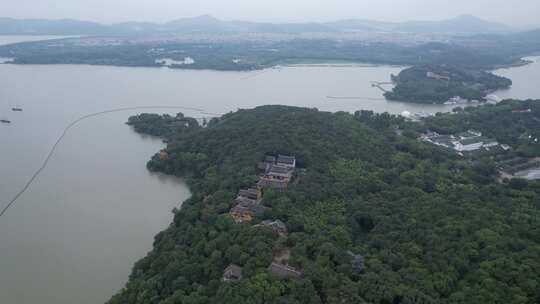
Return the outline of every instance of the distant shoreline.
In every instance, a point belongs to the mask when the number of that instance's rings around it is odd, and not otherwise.
[[[496,70],[503,69],[507,69],[511,68],[520,67],[535,63],[536,62],[531,60],[527,60],[524,58],[537,57],[535,56],[527,56],[520,59],[520,60],[513,63],[505,64],[498,65],[494,67],[494,68],[490,70],[491,72]]]
[[[144,68],[166,68],[172,70],[212,71],[223,72],[259,72],[263,70],[285,68],[287,67],[292,68],[310,67],[317,68],[315,67],[326,68],[376,68],[380,67],[395,68],[400,68],[404,69],[410,66],[408,65],[386,64],[382,63],[356,62],[351,61],[347,63],[345,62],[341,63],[333,62],[330,59],[327,63],[323,62],[318,63],[314,62],[312,63],[306,62],[279,64],[261,67],[257,67],[249,69],[221,69],[187,66],[176,66],[154,65],[132,65],[110,64],[86,63],[38,63],[18,62],[16,58],[10,58],[0,57],[0,64],[8,64],[25,66],[38,65],[43,66],[52,65],[50,66],[59,65],[76,65],[99,66],[121,67]]]
[[[375,63],[360,61],[338,61],[330,59],[326,60],[313,60],[308,58],[302,59],[300,58],[293,61],[285,60],[272,65],[256,67],[232,69],[220,69],[209,67],[200,67],[187,65],[183,66],[168,66],[155,64],[149,65],[110,64],[90,63],[36,63],[20,62],[15,58],[0,57],[0,64],[29,65],[79,65],[102,66],[125,67],[165,68],[173,70],[203,70],[229,72],[254,72],[269,69],[273,69],[287,67],[298,68],[296,67],[345,68],[374,68],[379,67],[400,68],[405,69],[412,66],[405,64],[380,63],[380,62]],[[485,71],[492,72],[498,70],[520,67],[535,63],[536,61],[525,59],[538,56],[539,55],[529,55],[513,63],[497,65]]]

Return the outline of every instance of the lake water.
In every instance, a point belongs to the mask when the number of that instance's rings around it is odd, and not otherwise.
[[[34,36],[16,35],[4,36],[0,35],[0,45],[4,45],[9,44],[22,42],[39,41],[45,40],[58,39],[74,37],[79,37],[77,36],[64,36],[42,35]]]
[[[0,303],[38,303],[53,304],[76,303],[102,303],[124,285],[134,261],[144,256],[151,247],[153,236],[168,225],[172,218],[171,209],[189,196],[189,191],[180,180],[148,173],[144,163],[164,145],[157,139],[138,135],[124,124],[128,116],[141,110],[103,115],[83,121],[69,132],[47,167],[32,186],[0,221]],[[449,111],[451,106],[411,104],[385,101],[380,90],[371,86],[371,81],[389,81],[391,73],[398,74],[401,68],[385,66],[287,67],[254,72],[228,72],[173,70],[166,68],[133,68],[75,65],[0,65],[0,116],[12,120],[11,126],[0,125],[0,201],[1,207],[15,194],[38,166],[66,125],[78,117],[90,113],[122,107],[145,106],[182,106],[202,109],[185,111],[186,115],[201,117],[267,104],[279,104],[313,107],[328,111],[354,111],[362,109],[393,113],[425,111]],[[529,83],[540,75],[540,64],[501,71],[514,80],[514,87],[505,93],[512,95],[528,94],[534,98],[540,98],[540,88]],[[24,112],[10,112],[13,105],[24,107]],[[0,37],[0,42],[14,42],[13,36],[8,39]],[[145,110],[149,112],[170,113],[175,111]]]
[[[514,82],[511,88],[507,90],[503,90],[493,93],[504,99],[510,98],[519,99],[540,99],[540,87],[538,79],[540,76],[540,59],[540,56],[530,57],[523,58],[534,62],[525,66],[500,69],[494,71],[495,74],[509,78]]]
[[[12,304],[41,303],[51,304],[76,303],[102,303],[123,286],[134,262],[144,256],[151,248],[154,235],[168,226],[172,219],[171,210],[190,196],[189,190],[181,180],[148,173],[145,167],[146,160],[165,145],[158,139],[138,135],[123,123],[137,110],[100,116],[82,122],[69,132],[46,168],[32,186],[0,220],[0,303]],[[47,67],[21,67],[0,65],[0,114],[12,120],[12,125],[0,125],[0,207],[4,207],[36,169],[67,123],[82,115],[131,102],[109,95],[106,99],[102,95],[102,82],[93,87],[87,77],[86,87],[79,85],[79,76],[86,73],[81,70],[47,72]],[[11,112],[12,105],[22,105],[24,112]],[[57,72],[67,73],[64,77],[52,79]],[[118,85],[119,89],[126,90],[126,86]]]

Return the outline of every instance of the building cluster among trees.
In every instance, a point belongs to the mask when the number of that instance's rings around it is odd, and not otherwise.
[[[482,136],[482,133],[477,131],[470,130],[465,132],[462,132],[456,135],[441,135],[435,132],[428,132],[420,136],[421,140],[440,146],[452,149],[459,152],[469,152],[484,149],[488,149],[499,146],[499,144],[496,140]],[[509,148],[506,144],[501,147],[505,150]]]
[[[296,304],[353,303],[537,303],[540,278],[540,181],[520,179],[498,179],[497,164],[515,167],[516,161],[536,159],[540,152],[540,102],[532,101],[508,101],[426,118],[417,124],[387,113],[379,114],[368,111],[330,113],[311,109],[282,106],[266,106],[227,114],[210,122],[208,127],[191,129],[180,128],[168,139],[168,158],[153,157],[147,165],[150,170],[183,177],[193,194],[174,214],[173,222],[155,237],[152,251],[136,263],[125,287],[107,303],[114,304],[222,303],[227,304],[279,303]],[[429,130],[446,135],[475,130],[512,148],[501,153],[498,148],[483,149],[459,156],[455,151],[419,141],[418,137]],[[264,159],[269,151],[290,151],[298,164],[284,192],[262,187],[260,197],[247,188],[258,189],[259,176],[271,175],[279,157]],[[236,223],[229,212],[238,203],[237,196],[252,199],[268,209],[248,222]],[[301,269],[301,277],[292,279],[279,276],[295,273],[273,263]]]
[[[259,164],[259,168],[263,168],[263,172],[260,176],[259,181],[257,184],[259,188],[271,188],[280,191],[286,190],[288,185],[292,178],[296,167],[296,160],[294,156],[290,156],[278,155],[278,157],[271,156],[267,156],[262,164]]]
[[[296,167],[296,160],[295,156],[278,155],[278,157],[267,155],[264,160],[258,164],[258,168],[261,172],[259,176],[259,180],[254,188],[243,189],[239,190],[238,194],[234,201],[234,206],[229,212],[235,223],[249,223],[256,217],[261,217],[268,208],[262,204],[262,197],[264,189],[272,189],[281,192],[286,190],[288,185],[292,181]],[[301,278],[302,272],[286,264],[289,262],[276,256],[267,270],[272,274],[281,278]],[[265,220],[253,227],[264,227],[269,229],[281,237],[286,236],[288,232],[286,224],[279,220]],[[225,269],[223,277],[223,281],[228,282],[242,280],[242,268],[236,265],[232,264]]]
[[[264,189],[271,189],[279,191],[285,191],[292,179],[296,168],[296,158],[293,156],[278,155],[277,157],[267,155],[264,161],[258,164],[258,167],[261,172],[260,176],[255,188],[241,189],[238,193],[238,195],[234,201],[235,206],[229,211],[235,222],[240,223],[252,221],[254,217],[262,215],[266,209],[261,203]]]

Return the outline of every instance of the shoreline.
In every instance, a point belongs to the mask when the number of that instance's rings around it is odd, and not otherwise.
[[[25,66],[43,66],[68,65],[103,66],[129,68],[154,68],[159,69],[164,68],[172,70],[204,71],[229,72],[258,72],[270,69],[277,69],[287,67],[293,68],[304,67],[339,68],[375,68],[379,67],[398,68],[406,68],[410,65],[385,64],[379,63],[354,62],[348,63],[334,63],[329,61],[328,63],[292,63],[271,65],[249,69],[220,69],[200,67],[176,67],[161,65],[133,65],[86,63],[35,63],[17,62],[17,58],[12,58],[0,57],[0,64],[7,64]],[[7,60],[2,63],[1,59]]]
[[[529,60],[524,59],[524,58],[535,57],[537,56],[526,56],[528,57],[523,57],[523,58],[516,62],[507,64],[497,65],[492,69],[486,71],[492,72],[502,69],[507,69],[525,66],[535,63],[535,61]]]
[[[41,62],[34,63],[18,62],[18,58],[6,57],[0,56],[0,64],[27,65],[82,65],[99,66],[126,67],[161,68],[165,68],[173,70],[201,70],[225,72],[253,72],[286,67],[313,67],[348,68],[367,68],[374,67],[407,68],[412,66],[410,64],[380,63],[381,62],[374,63],[370,62],[341,60],[330,59],[326,60],[303,58],[294,59],[290,61],[286,59],[278,61],[274,64],[267,65],[248,68],[228,69],[220,69],[208,67],[181,67],[152,64],[145,65],[141,64],[111,64],[89,63],[51,63]],[[523,57],[518,61],[512,63],[496,65],[491,68],[484,70],[488,72],[493,72],[497,70],[520,67],[535,63],[536,61],[525,59],[540,56],[537,54],[532,54]],[[9,61],[2,62],[1,59],[9,59]]]

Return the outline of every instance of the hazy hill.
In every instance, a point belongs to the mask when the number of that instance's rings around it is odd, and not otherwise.
[[[390,23],[382,22],[378,22],[366,20],[356,19],[347,19],[345,20],[340,20],[332,22],[325,23],[325,25],[334,29],[347,32],[350,31],[365,31],[386,30],[390,28],[384,26]]]
[[[506,25],[499,23],[491,22],[469,15],[462,15],[455,18],[439,21],[414,21],[397,24],[394,30],[404,32],[419,32],[450,33],[473,34],[490,33],[507,33],[512,31],[512,28]]]
[[[237,25],[233,22],[228,21],[224,21],[208,15],[204,15],[196,17],[188,18],[183,18],[168,22],[164,24],[164,28],[168,31],[177,32],[228,32],[245,31],[242,27]]]
[[[509,33],[513,29],[507,25],[486,21],[468,14],[451,19],[438,21],[415,21],[396,23],[357,19],[352,19],[323,23],[269,23],[238,21],[229,21],[221,20],[211,16],[205,15],[196,17],[178,19],[162,24],[142,22],[128,22],[109,25],[105,25],[93,22],[73,20],[53,20],[0,18],[0,34],[23,34],[88,35],[128,34],[145,33],[174,33],[197,32],[213,33],[232,32],[298,33],[307,32],[338,32],[361,31],[403,32],[418,33],[475,34]]]
[[[411,21],[398,23],[358,19],[353,19],[343,20],[327,23],[327,25],[341,31],[373,31],[396,32],[423,33],[465,34],[480,34],[507,33],[512,31],[512,28],[506,25],[488,21],[469,15],[463,15],[451,19],[436,21]]]

